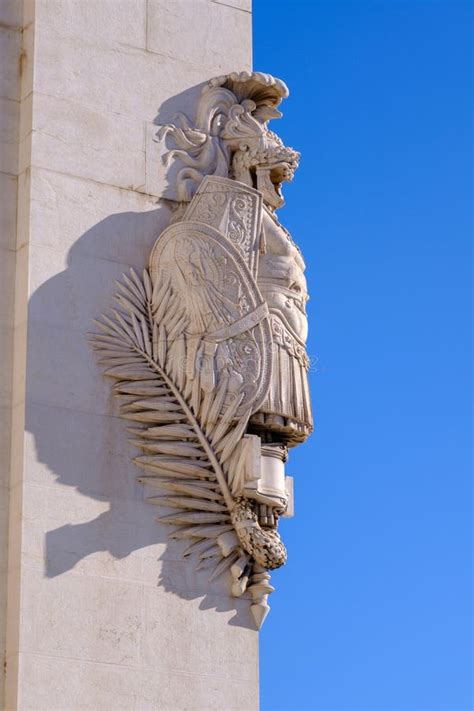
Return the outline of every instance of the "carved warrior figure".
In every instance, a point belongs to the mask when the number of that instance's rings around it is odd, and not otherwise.
[[[313,429],[307,377],[308,361],[305,349],[307,293],[303,258],[286,229],[278,221],[274,211],[283,204],[281,184],[292,179],[300,156],[268,129],[268,121],[281,116],[277,106],[289,94],[284,82],[265,74],[242,72],[215,78],[204,87],[193,124],[181,113],[176,124],[162,127],[158,137],[173,144],[165,159],[175,167],[175,209],[172,223],[158,238],[142,276],[124,276],[117,299],[120,309],[98,322],[102,333],[93,335],[93,342],[121,400],[123,417],[135,424],[131,430],[134,444],[143,452],[133,461],[146,472],[139,480],[163,493],[151,498],[152,503],[173,510],[160,519],[177,527],[172,536],[191,541],[185,555],[195,553],[201,565],[214,564],[213,578],[230,568],[234,596],[249,591],[257,627],[268,613],[269,571],[285,563],[287,553],[276,529],[289,504],[289,478],[283,473],[288,449],[304,441]]]

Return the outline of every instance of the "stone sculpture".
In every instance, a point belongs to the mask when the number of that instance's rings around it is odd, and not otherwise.
[[[175,124],[162,127],[158,137],[174,144],[165,159],[175,167],[176,202],[172,224],[159,235],[143,275],[124,276],[116,298],[120,308],[97,322],[101,332],[92,335],[92,342],[106,368],[105,375],[115,380],[114,391],[121,399],[121,413],[132,425],[133,443],[142,453],[133,460],[145,472],[138,480],[159,490],[150,502],[172,510],[159,519],[176,527],[171,536],[191,542],[184,555],[195,554],[201,564],[214,563],[213,578],[230,569],[234,596],[250,592],[254,618],[259,628],[268,611],[269,571],[286,563],[286,551],[277,531],[278,518],[291,506],[289,480],[283,471],[288,449],[304,441],[313,429],[307,375],[309,364],[305,349],[307,322],[305,310],[307,295],[303,258],[286,229],[278,221],[274,211],[284,203],[280,184],[292,179],[300,157],[267,128],[269,120],[282,116],[277,107],[289,93],[284,83],[267,74],[242,72],[212,79],[203,89],[193,123],[182,113]]]

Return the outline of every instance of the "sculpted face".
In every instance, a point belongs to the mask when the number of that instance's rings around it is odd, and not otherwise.
[[[246,136],[245,140],[241,142],[238,149],[234,154],[232,164],[235,179],[257,189],[262,193],[264,201],[269,208],[273,210],[281,207],[284,203],[284,198],[282,192],[282,183],[292,180],[299,161],[299,153],[284,145],[280,139],[264,125],[258,124],[258,132],[252,136]]]
[[[285,147],[278,137],[267,129],[264,134],[266,139],[267,147],[265,153],[260,162],[255,166],[256,184],[256,188],[262,192],[264,200],[270,207],[276,209],[280,207],[284,204],[284,198],[282,192],[282,183],[291,181],[292,180],[299,161],[299,154],[289,147]]]
[[[282,182],[291,181],[298,165],[299,153],[284,145],[278,136],[268,129],[268,121],[280,118],[282,114],[277,107],[288,94],[288,90],[284,82],[269,75],[256,72],[242,72],[214,78],[205,86],[198,104],[194,123],[185,114],[177,114],[176,123],[162,126],[158,133],[160,140],[171,137],[175,146],[164,157],[165,166],[170,166],[173,159],[177,159],[182,166],[172,178],[176,191],[167,195],[168,199],[185,203],[190,202],[204,176],[211,175],[234,179],[260,191],[267,207],[272,211],[283,205]]]

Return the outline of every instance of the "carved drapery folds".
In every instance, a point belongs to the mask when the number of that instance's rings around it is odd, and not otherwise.
[[[277,531],[278,518],[291,510],[291,482],[283,471],[288,449],[304,441],[313,428],[307,378],[308,360],[305,349],[307,326],[305,308],[307,297],[303,258],[288,232],[279,224],[274,211],[284,203],[280,184],[292,178],[300,157],[268,129],[268,121],[281,115],[276,106],[289,94],[283,82],[266,74],[242,72],[215,78],[204,87],[193,121],[181,114],[176,123],[162,128],[158,136],[174,143],[165,160],[177,163],[175,221],[159,235],[142,275],[124,275],[116,299],[120,307],[99,320],[91,341],[120,401],[122,413],[139,453],[133,461],[144,472],[138,479],[157,490],[150,501],[168,511],[159,519],[175,527],[170,536],[189,541],[185,554],[213,567],[211,578],[230,570],[233,595],[249,593],[255,622],[259,628],[268,611],[269,571],[286,563],[286,551]]]

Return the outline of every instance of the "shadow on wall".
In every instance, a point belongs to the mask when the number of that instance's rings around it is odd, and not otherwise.
[[[81,521],[93,510],[102,512],[91,520],[52,527],[46,534],[45,573],[47,577],[60,576],[80,564],[85,575],[98,561],[87,557],[99,552],[109,552],[107,559],[124,560],[139,550],[139,565],[147,580],[185,599],[202,598],[200,609],[236,610],[230,624],[254,629],[247,600],[229,599],[227,580],[222,578],[209,585],[207,570],[196,571],[192,560],[182,560],[183,541],[168,541],[158,565],[155,546],[166,542],[169,529],[155,521],[157,510],[144,502],[145,489],[134,480],[141,473],[133,466],[132,459],[137,453],[128,442],[125,422],[118,417],[118,409],[111,393],[111,382],[105,380],[86,339],[87,332],[93,330],[92,321],[112,306],[116,280],[129,265],[139,271],[146,265],[150,251],[157,237],[170,221],[169,202],[161,200],[149,211],[112,214],[95,225],[75,241],[68,254],[67,268],[46,281],[33,293],[29,303],[29,346],[27,430],[33,434],[36,448],[36,460],[45,465],[37,484],[45,483],[51,471],[60,484],[74,488],[90,500],[74,499],[74,509],[67,512]],[[155,125],[169,121],[179,109],[189,112],[200,86],[193,88],[165,103],[155,121]],[[48,509],[47,516],[54,522],[56,513]],[[131,567],[130,577],[137,579],[137,569]]]

